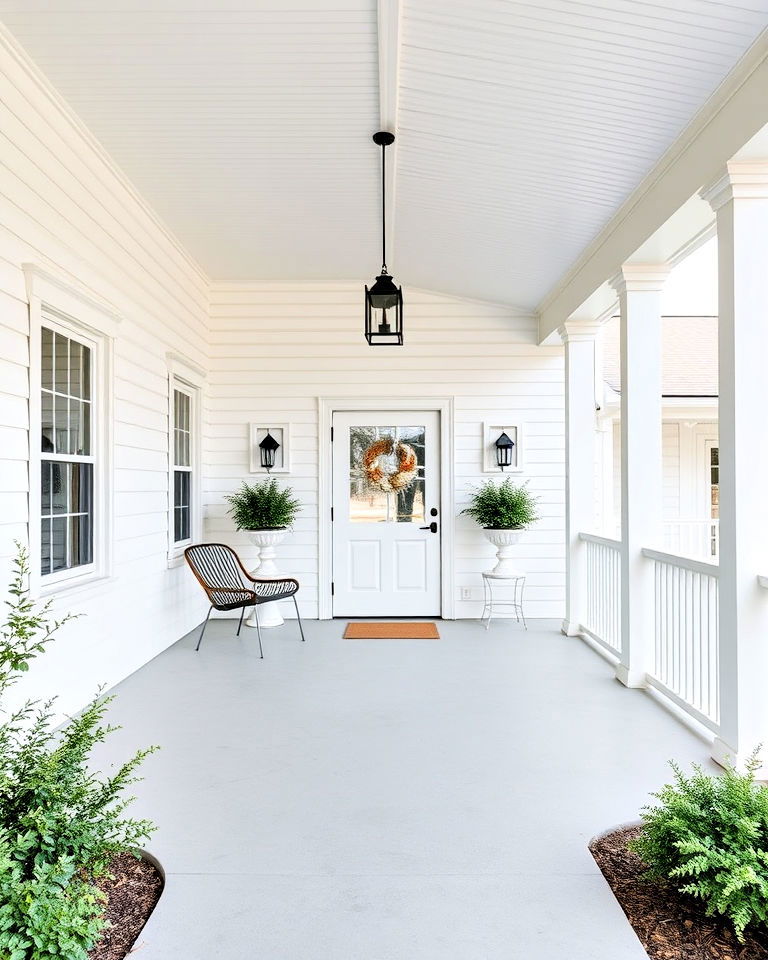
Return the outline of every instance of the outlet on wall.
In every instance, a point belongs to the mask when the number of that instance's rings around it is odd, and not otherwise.
[[[472,599],[472,591],[470,587],[465,586],[461,588],[461,600],[468,601]]]

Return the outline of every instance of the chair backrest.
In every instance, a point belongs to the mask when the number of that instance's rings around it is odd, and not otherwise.
[[[224,589],[250,589],[244,579],[239,558],[233,549],[223,544],[211,543],[194,545],[184,550],[186,560],[196,577],[210,598],[212,591]]]

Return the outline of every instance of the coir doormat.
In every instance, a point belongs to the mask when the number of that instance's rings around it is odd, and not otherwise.
[[[432,622],[349,622],[345,630],[344,639],[439,639],[440,637],[436,624]]]

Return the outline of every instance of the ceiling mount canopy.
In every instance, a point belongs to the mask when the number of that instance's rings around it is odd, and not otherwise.
[[[402,289],[397,286],[387,270],[386,258],[386,148],[396,140],[394,134],[386,131],[379,131],[373,135],[373,142],[382,149],[381,171],[382,179],[382,264],[380,273],[371,287],[365,286],[365,337],[370,345],[403,345],[403,308]]]

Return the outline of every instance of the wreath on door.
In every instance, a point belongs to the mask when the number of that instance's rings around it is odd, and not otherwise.
[[[365,451],[363,455],[363,467],[368,485],[386,492],[398,492],[407,489],[417,477],[418,470],[416,453],[411,446],[402,442],[396,442],[390,437],[373,442]],[[397,467],[395,471],[388,472],[384,469],[380,458],[393,455],[397,456]]]

